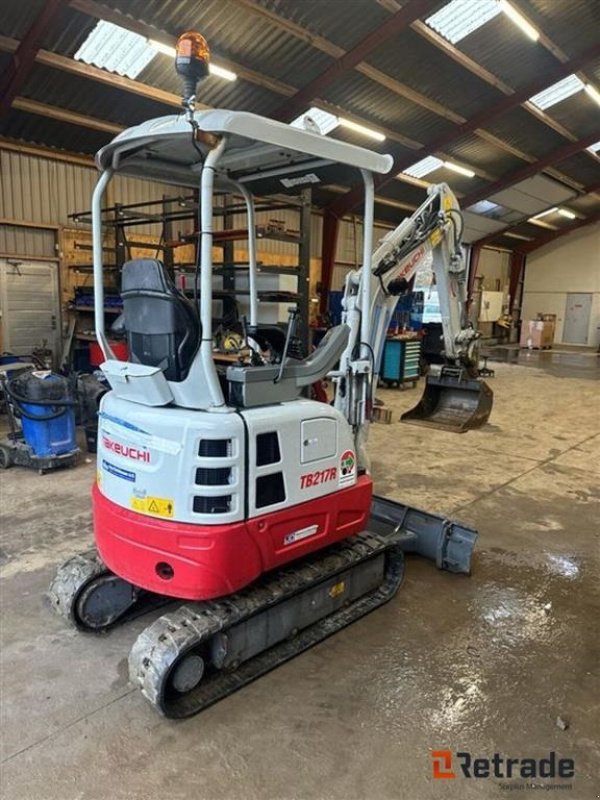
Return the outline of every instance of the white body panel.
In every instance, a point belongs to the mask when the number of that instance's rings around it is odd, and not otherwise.
[[[237,522],[321,497],[357,483],[357,468],[351,429],[340,412],[326,404],[304,399],[273,406],[226,413],[195,411],[176,407],[154,408],[122,399],[112,391],[102,399],[98,438],[98,475],[102,493],[117,505],[156,517],[198,524],[221,524]],[[273,433],[277,435],[279,459],[257,466],[257,436]],[[270,482],[283,483],[284,497],[266,504],[259,500],[258,480]],[[201,441],[224,442],[219,454],[201,455]],[[198,483],[199,475],[218,475],[225,481],[211,485]],[[198,510],[198,503],[214,502],[219,508],[215,511]]]

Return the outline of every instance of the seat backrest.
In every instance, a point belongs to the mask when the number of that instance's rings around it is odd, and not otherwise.
[[[185,379],[200,342],[200,325],[197,311],[194,306],[176,287],[160,261],[155,259],[135,259],[125,263],[122,270],[121,290],[130,361],[148,366],[156,366],[162,370],[167,380],[179,382]]]

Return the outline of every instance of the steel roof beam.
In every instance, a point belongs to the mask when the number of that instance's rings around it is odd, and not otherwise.
[[[539,237],[531,242],[523,243],[522,245],[518,245],[515,249],[524,254],[528,254],[543,246],[552,242],[574,231],[595,223],[600,221],[600,210],[592,215],[573,224],[565,228],[550,232]]]
[[[348,51],[319,75],[298,91],[277,109],[273,116],[277,119],[287,121],[291,120],[301,112],[325,89],[334,83],[348,71],[353,69],[367,56],[374,50],[382,45],[390,38],[405,29],[416,19],[428,13],[436,4],[438,0],[410,0],[389,19],[362,39],[357,45]]]
[[[77,113],[61,108],[21,97],[16,97],[13,102],[13,109],[20,110],[29,113],[67,123],[114,135],[118,134],[124,130],[124,126],[104,121],[90,116]]]
[[[573,143],[568,143],[554,150],[531,164],[526,165],[510,172],[498,180],[465,196],[462,201],[462,205],[466,208],[481,200],[485,199],[542,171],[549,166],[575,155],[588,147],[600,138],[600,129]]]
[[[582,66],[600,55],[600,41],[569,61],[546,73],[543,80],[538,80],[509,96],[504,97],[486,109],[472,117],[454,130],[444,134],[426,145],[415,155],[422,158],[444,148],[457,139],[480,128],[510,110],[518,106],[527,99],[580,68]],[[338,216],[342,216],[354,208],[362,200],[362,186],[356,186],[343,197],[335,201],[330,208],[331,212]],[[414,154],[409,157],[404,157],[394,164],[394,171],[401,171],[414,163]],[[391,180],[393,176],[376,176],[375,187],[378,191]],[[576,142],[570,143],[570,147],[577,146]],[[595,139],[588,143],[593,144]]]
[[[37,16],[14,53],[10,63],[0,81],[0,119],[6,115],[25,84],[33,66],[43,38],[52,27],[62,7],[66,4],[66,0],[46,0]]]

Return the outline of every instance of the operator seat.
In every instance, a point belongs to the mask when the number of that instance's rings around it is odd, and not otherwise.
[[[156,366],[162,370],[167,380],[179,382],[185,379],[200,343],[200,324],[197,309],[175,285],[160,260],[140,258],[128,261],[123,265],[121,283],[124,317],[130,361],[148,366]]]

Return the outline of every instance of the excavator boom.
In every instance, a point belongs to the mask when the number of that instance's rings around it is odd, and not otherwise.
[[[462,216],[455,196],[445,183],[429,187],[427,199],[417,210],[383,238],[373,254],[370,264],[347,276],[343,305],[345,321],[354,333],[342,358],[340,373],[336,377],[336,406],[345,412],[349,420],[357,429],[357,440],[365,435],[358,428],[369,423],[361,408],[351,407],[364,393],[360,386],[364,384],[365,356],[358,342],[359,320],[365,312],[363,281],[370,282],[368,317],[370,334],[367,344],[372,360],[370,367],[373,373],[370,388],[372,392],[376,384],[388,327],[400,295],[418,270],[430,262],[439,296],[443,332],[445,364],[435,373],[428,374],[423,396],[415,407],[401,416],[401,421],[461,433],[480,427],[487,422],[492,408],[493,394],[490,388],[478,378],[478,342],[480,334],[467,322],[467,273],[462,245]]]

